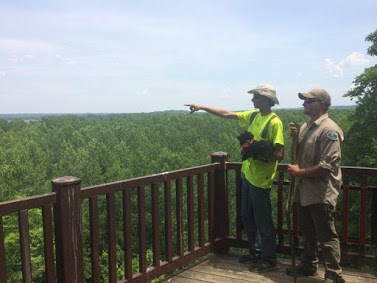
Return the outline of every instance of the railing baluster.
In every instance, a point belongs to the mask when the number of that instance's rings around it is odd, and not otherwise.
[[[367,208],[367,195],[368,191],[367,184],[367,176],[362,176],[361,179],[360,206],[359,225],[359,255],[364,256],[365,254],[366,233]]]
[[[123,191],[123,227],[124,249],[124,258],[125,274],[125,278],[129,281],[132,277],[132,247],[131,240],[132,242],[131,236],[132,236],[131,213],[132,209],[131,204],[131,193],[130,189],[127,189]]]
[[[115,216],[115,197],[114,193],[108,193],[106,194],[107,206],[107,220],[108,240],[108,261],[109,277],[109,281],[112,282],[116,282],[117,280],[116,265],[116,232],[115,225],[116,221]]]
[[[164,188],[165,214],[165,245],[166,261],[171,263],[173,255],[172,244],[172,232],[172,205],[171,186],[171,182],[169,181],[165,181],[164,184]]]
[[[52,205],[42,206],[43,229],[44,241],[45,270],[45,280],[48,282],[56,282],[56,277],[54,260],[54,256],[53,245],[54,247],[53,238],[53,226]]]
[[[146,257],[146,228],[145,207],[145,187],[141,185],[138,189],[138,220],[139,218],[138,225],[139,247],[139,272],[141,273],[145,273],[147,268]]]
[[[208,176],[208,201],[207,199],[208,205],[208,238],[210,243],[213,244],[215,239],[214,234],[214,173],[209,171]]]
[[[341,238],[340,236],[342,251],[342,255],[347,255],[348,253],[348,248],[347,244],[349,239],[348,232],[349,234],[349,196],[350,192],[349,181],[349,176],[347,175],[343,175],[342,196],[342,223]]]
[[[152,227],[153,243],[152,241],[153,249],[153,264],[156,268],[160,266],[160,232],[159,199],[159,187],[157,183],[153,183],[151,187],[152,210]]]
[[[178,256],[182,257],[184,253],[183,238],[183,213],[182,208],[183,210],[182,189],[182,180],[183,179],[179,178],[176,181],[176,207],[177,227],[177,252]]]
[[[98,200],[97,196],[89,197],[89,203],[90,233],[90,237],[91,259],[91,279],[93,283],[100,283],[100,274],[99,251],[99,240],[98,205]]]
[[[285,246],[284,242],[283,223],[284,214],[283,209],[284,209],[283,198],[284,193],[283,189],[283,185],[284,177],[285,176],[284,172],[278,172],[278,176],[277,201],[277,227],[278,241],[280,246]],[[287,231],[288,239],[292,236],[289,234],[293,232],[291,231]],[[286,197],[288,196],[288,192],[286,192]],[[289,213],[289,217],[291,217],[290,212]]]
[[[203,247],[205,242],[204,235],[204,194],[203,189],[204,185],[203,174],[199,174],[197,178],[198,180],[198,189],[197,193],[198,197],[198,231],[199,247]]]
[[[194,227],[194,204],[193,183],[193,176],[188,176],[187,179],[187,206],[188,226],[188,248],[191,253],[194,249],[195,244]]]
[[[375,249],[376,262],[377,260],[377,190],[373,190],[372,193],[372,197],[371,210],[372,208],[371,217],[371,223],[370,227],[371,231],[371,241],[375,248],[374,251]]]
[[[242,239],[242,226],[243,228],[241,213],[241,194],[242,180],[241,173],[240,169],[239,172],[237,169],[236,174],[236,237],[237,241],[243,240]]]
[[[19,212],[19,226],[20,240],[21,260],[23,283],[29,282],[32,283],[32,274],[31,259],[30,244],[29,225],[28,212],[27,210],[23,210]]]
[[[3,226],[3,217],[4,216],[0,215],[0,282],[7,282],[7,273],[6,262],[5,245],[4,241],[5,241]]]

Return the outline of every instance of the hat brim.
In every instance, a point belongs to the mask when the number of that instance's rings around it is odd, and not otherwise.
[[[278,105],[279,103],[279,102],[276,96],[275,96],[269,92],[268,91],[264,91],[260,89],[253,89],[247,92],[250,94],[255,94],[263,96],[271,100],[274,104],[274,105]]]
[[[310,93],[298,93],[299,98],[303,100],[310,98],[316,98],[316,96],[309,92]]]
[[[259,89],[254,89],[250,90],[246,93],[253,94],[254,95],[255,94],[259,95],[263,95],[260,91]]]

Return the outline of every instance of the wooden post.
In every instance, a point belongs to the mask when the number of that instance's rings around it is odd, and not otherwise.
[[[83,255],[82,233],[81,220],[81,203],[80,198],[81,186],[81,180],[75,177],[69,176],[65,176],[56,179],[52,181],[52,189],[56,194],[56,205],[54,209],[54,217],[56,245],[56,254],[57,278],[59,283],[71,283],[75,282],[80,283],[84,282]]]
[[[226,239],[229,235],[229,212],[227,176],[226,169],[226,163],[228,159],[228,154],[225,152],[216,152],[211,155],[211,163],[220,163],[220,168],[214,172],[214,215],[213,238],[215,241],[215,245],[214,252],[224,254],[228,252],[229,246]]]

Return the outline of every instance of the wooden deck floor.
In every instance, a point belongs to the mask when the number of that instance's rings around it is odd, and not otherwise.
[[[229,254],[227,255],[212,255],[199,264],[188,269],[184,269],[181,273],[177,274],[173,277],[165,281],[165,283],[191,283],[195,282],[240,283],[251,282],[260,283],[279,282],[283,283],[294,282],[293,278],[285,274],[285,268],[291,265],[291,260],[279,258],[278,263],[278,267],[276,271],[272,271],[260,274],[251,272],[248,269],[248,265],[238,263],[238,259],[239,255],[233,254]],[[347,268],[343,268],[343,276],[346,282],[359,283],[377,283],[377,275],[359,270]],[[321,266],[316,277],[301,277],[296,280],[300,283],[306,283],[311,282],[315,283],[323,282],[324,278],[324,268]]]

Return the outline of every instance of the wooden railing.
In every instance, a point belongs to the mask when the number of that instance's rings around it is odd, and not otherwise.
[[[377,185],[377,168],[344,167],[342,167],[343,183],[339,197],[337,207],[336,224],[341,243],[342,259],[342,264],[352,264],[359,265],[368,264],[374,266],[377,264]],[[293,224],[292,231],[287,231],[287,227],[284,210],[289,184],[289,180],[286,164],[278,164],[278,175],[276,181],[274,182],[277,187],[277,198],[275,201],[275,206],[276,228],[278,240],[278,252],[285,254],[290,254],[289,237],[294,236],[294,244],[297,254],[300,254],[302,250],[300,243],[302,236],[298,228],[297,208],[297,204],[293,204]],[[240,190],[241,186],[240,173],[241,164],[237,163],[227,163],[227,172],[233,170],[236,172],[234,181],[228,181],[231,184],[238,181],[236,188],[237,204],[237,208],[236,212],[231,214],[236,215],[236,230],[235,235],[228,236],[228,241],[232,247],[242,247],[247,248],[247,241],[242,238],[242,226],[240,210]],[[351,211],[350,203],[354,204]],[[359,204],[356,209],[355,204]],[[351,226],[354,228],[350,231]]]
[[[80,179],[73,177],[62,177],[52,181],[52,193],[40,196],[0,203],[0,282],[12,282],[15,275],[24,282],[144,282],[168,273],[193,261],[211,252],[226,253],[231,247],[246,248],[248,242],[243,238],[240,211],[241,163],[227,162],[227,153],[220,152],[212,154],[212,164],[84,188],[80,186]],[[377,264],[376,244],[377,226],[377,187],[369,185],[376,182],[377,168],[357,168],[343,167],[343,186],[338,208],[340,213],[337,222],[341,238],[343,262]],[[273,193],[274,211],[276,218],[279,252],[289,254],[289,236],[294,235],[296,248],[299,254],[301,237],[297,225],[297,211],[294,210],[292,235],[287,230],[283,210],[289,184],[286,165],[279,164],[276,182],[277,194]],[[44,267],[38,266],[31,261],[35,254],[35,237],[42,237],[43,249]],[[16,230],[11,228],[13,224],[17,229],[19,244],[5,240]],[[351,211],[350,200],[357,199],[359,204],[357,211]],[[21,253],[20,260],[14,259],[12,252],[16,249]],[[30,232],[42,225],[44,230],[38,234]],[[357,233],[350,231],[350,227],[358,227]],[[44,273],[37,275],[35,271],[42,269]],[[40,214],[39,222],[34,220]],[[18,219],[18,225],[13,223]]]

